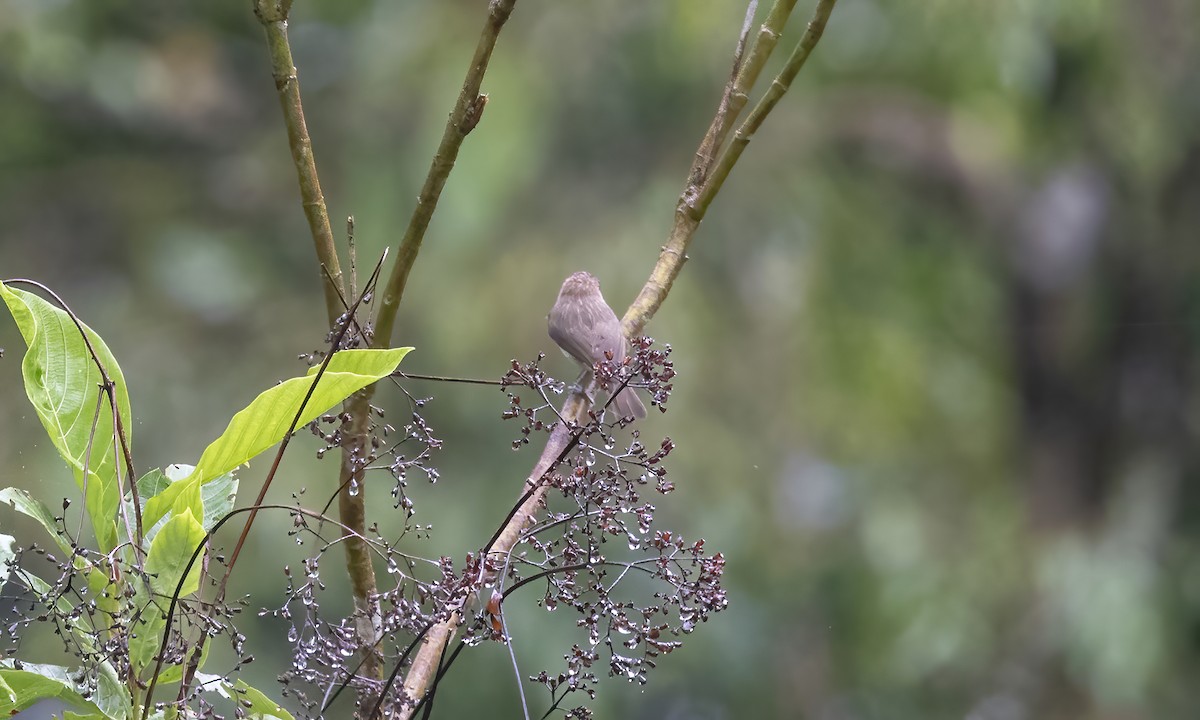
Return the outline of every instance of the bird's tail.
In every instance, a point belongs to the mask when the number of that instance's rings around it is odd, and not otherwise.
[[[612,403],[618,413],[623,417],[632,417],[636,419],[642,419],[646,417],[647,412],[645,406],[636,393],[635,388],[631,387],[627,387],[617,394]]]

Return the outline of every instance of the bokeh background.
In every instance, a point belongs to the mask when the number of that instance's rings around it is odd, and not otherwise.
[[[1200,6],[1189,0],[1015,0],[1005,3],[841,1],[812,60],[754,141],[709,213],[672,295],[647,331],[673,346],[679,377],[668,413],[645,422],[646,437],[673,437],[676,492],[660,503],[660,523],[726,552],[731,605],[662,661],[645,688],[615,678],[603,684],[594,709],[603,718],[1163,719],[1195,717],[1200,701],[1200,522],[1197,373],[1200,369]],[[322,344],[324,309],[260,31],[247,2],[0,0],[0,277],[34,277],[56,289],[110,343],[131,385],[138,468],[191,461],[257,391],[304,368],[295,357]],[[600,276],[610,303],[622,309],[644,281],[662,243],[692,154],[717,101],[745,4],[728,0],[522,2],[504,32],[485,83],[487,114],[466,142],[411,279],[394,341],[418,347],[405,363],[410,371],[490,378],[550,347],[543,321],[563,275],[584,267]],[[361,274],[400,236],[482,25],[484,0],[298,0],[290,28],[319,168],[335,229],[354,214]],[[411,383],[413,393],[436,396],[426,415],[446,442],[438,484],[420,490],[417,521],[435,528],[413,551],[458,557],[487,538],[515,496],[535,455],[509,449],[517,428],[499,421],[505,397],[492,388]],[[55,505],[74,488],[22,394],[19,335],[0,321],[0,476]],[[471,651],[440,691],[437,717],[520,717],[515,679],[501,646]],[[524,674],[555,667],[576,637],[570,616],[549,624],[533,593],[524,607],[506,606]],[[240,578],[259,606],[276,604],[285,582],[277,560],[295,548],[282,515],[258,525],[255,569]],[[311,442],[289,455],[276,500],[303,486],[314,500],[330,493],[336,466],[315,461]],[[277,627],[245,618],[256,660],[247,677],[266,690],[288,659]],[[781,45],[785,53],[799,36],[813,3],[803,0]],[[377,487],[380,527],[400,526],[386,495]],[[31,540],[38,536],[4,508],[0,526]],[[258,462],[242,475],[245,495],[265,473]],[[52,644],[26,646],[36,659],[55,660]],[[393,390],[381,402],[402,414],[407,401]],[[547,366],[566,377],[572,368],[555,352]],[[331,562],[323,577],[336,590],[344,580]],[[546,699],[527,685],[535,709]]]

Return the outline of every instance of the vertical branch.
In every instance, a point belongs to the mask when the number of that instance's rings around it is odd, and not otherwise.
[[[726,83],[718,109],[698,149],[689,174],[689,184],[698,187],[703,184],[730,130],[747,103],[750,92],[772,52],[795,5],[797,0],[776,0],[754,39],[748,55],[745,51],[750,32],[757,9],[757,0],[751,0],[748,5],[739,40],[735,50],[730,81]]]
[[[705,183],[692,209],[701,218],[753,136],[767,116],[787,91],[821,37],[836,0],[820,0],[804,34],[783,68],[735,134],[733,139],[717,162],[712,175]]]
[[[500,32],[515,7],[516,0],[491,0],[487,17],[457,101],[449,116],[442,138],[422,187],[417,204],[398,249],[397,257],[381,297],[372,342],[375,347],[389,347],[399,305],[411,270],[436,207],[465,137],[477,126],[487,101],[480,89]],[[364,677],[383,681],[383,658],[377,644],[381,622],[377,600],[377,583],[365,537],[366,532],[365,492],[352,492],[351,488],[362,487],[364,471],[370,451],[370,418],[373,387],[367,387],[344,404],[350,419],[343,428],[342,459],[340,468],[338,505],[356,613],[356,633],[364,654],[361,672]],[[378,699],[364,694],[359,697],[359,714],[365,718]]]
[[[287,19],[292,0],[254,0],[254,13],[264,28],[270,56],[272,74],[283,112],[291,154],[296,168],[304,213],[307,219],[319,263],[327,270],[321,274],[328,322],[332,326],[342,311],[338,290],[343,290],[340,264],[316,168],[312,145],[305,122],[298,79],[294,65],[287,34]]]
[[[284,116],[290,150],[296,168],[303,207],[320,265],[328,321],[332,327],[342,313],[344,290],[339,260],[315,163],[312,145],[305,122],[298,80],[287,35],[287,20],[292,0],[254,0],[255,14],[265,30],[274,79]],[[363,391],[342,404],[351,415],[343,443],[340,473],[339,510],[355,611],[357,637],[364,654],[362,672],[369,678],[382,678],[382,658],[375,646],[377,639],[378,609],[374,599],[377,583],[364,538],[366,523],[362,494],[350,494],[348,478],[361,483],[362,462],[368,444],[366,438],[370,418],[369,391]],[[359,700],[361,705],[372,701],[364,694]]]
[[[639,334],[665,300],[687,257],[686,252],[709,207],[755,132],[786,92],[820,39],[836,0],[818,0],[817,6],[804,34],[784,67],[712,166],[712,172],[699,184],[695,184],[696,174],[692,174],[678,202],[669,236],[647,282],[622,319],[622,329],[628,338]],[[752,74],[756,77],[766,59],[756,60],[756,56],[764,52],[761,48],[773,48],[778,37],[771,37],[770,19],[786,1],[780,0],[773,9],[743,69],[731,82],[735,89],[726,93],[735,98],[741,83]]]
[[[341,461],[339,472],[338,506],[342,537],[355,611],[356,637],[363,656],[360,673],[365,677],[374,680],[383,680],[383,658],[377,643],[381,622],[377,596],[377,582],[366,537],[365,492],[361,491],[370,444],[369,437],[371,408],[370,401],[373,385],[351,396],[344,404],[349,419],[342,425]],[[360,717],[364,710],[373,706],[375,698],[360,693],[359,702]]]
[[[487,102],[487,96],[479,93],[481,85],[500,32],[515,7],[516,0],[490,0],[488,15],[460,93],[446,125],[443,135],[419,195],[416,207],[399,245],[397,257],[381,298],[376,325],[375,346],[385,347],[390,344],[396,313],[404,292],[410,271],[420,249],[423,239],[448,177],[455,163],[463,141],[479,122]]]

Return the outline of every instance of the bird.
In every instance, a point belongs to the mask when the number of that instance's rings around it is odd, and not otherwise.
[[[597,278],[585,270],[570,274],[564,281],[557,298],[548,315],[548,334],[566,355],[572,358],[586,370],[592,369],[598,361],[609,359],[621,364],[627,353],[627,342],[622,332],[620,322],[615,313],[603,298]],[[646,409],[633,387],[627,386],[617,394],[612,403],[620,416],[641,419],[646,416]]]

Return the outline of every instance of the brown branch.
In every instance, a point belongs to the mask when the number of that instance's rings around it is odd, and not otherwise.
[[[342,272],[315,164],[312,144],[305,121],[297,73],[294,65],[287,34],[287,19],[292,0],[254,0],[254,11],[265,31],[270,57],[273,78],[283,111],[291,155],[296,168],[304,212],[308,222],[318,260],[327,272],[321,275],[328,321],[332,327],[340,313],[338,290],[342,289]]]
[[[296,168],[303,207],[322,272],[322,281],[328,322],[333,326],[342,313],[344,290],[340,264],[316,167],[312,145],[304,117],[299,85],[287,35],[287,20],[292,0],[254,0],[255,14],[265,29],[273,76],[283,112],[290,150]],[[373,627],[378,617],[372,598],[376,592],[376,580],[363,536],[366,526],[361,497],[352,497],[348,491],[342,491],[339,505],[347,558],[347,570],[350,577],[359,624],[357,630],[360,643],[364,648],[364,672],[370,677],[382,677],[382,658],[374,647],[377,637]],[[344,403],[342,408],[354,413],[344,446],[341,475],[343,487],[348,486],[347,478],[362,479],[354,476],[354,459],[361,457],[366,448],[365,429],[369,419],[369,403],[361,392]],[[364,696],[359,702],[370,702]]]
[[[692,182],[696,176],[693,172],[678,202],[670,233],[650,276],[622,319],[622,328],[628,338],[639,335],[664,301],[687,258],[687,250],[710,205],[755,132],[785,93],[819,40],[836,0],[819,0],[807,29],[787,63],[716,161],[711,173],[700,186]],[[772,48],[777,38],[770,40],[770,17],[762,31],[743,70],[731,83],[740,88],[744,78],[763,62],[755,59],[767,42]],[[771,13],[772,17],[786,2],[777,2]]]
[[[458,98],[448,120],[441,140],[419,195],[417,203],[399,247],[396,260],[381,298],[376,325],[375,346],[389,347],[397,311],[405,289],[408,277],[448,177],[455,163],[464,138],[477,126],[487,102],[487,96],[479,93],[481,85],[500,32],[515,7],[516,0],[491,0],[487,18]]]
[[[751,0],[734,55],[734,71],[726,85],[712,124],[701,143],[678,204],[670,234],[650,277],[623,317],[622,329],[628,338],[638,335],[665,299],[686,258],[686,250],[709,205],[728,173],[724,168],[720,182],[698,182],[698,178],[706,176],[713,157],[746,101],[744,96],[749,91],[776,42],[795,0],[777,0],[744,66],[741,61],[755,5]],[[489,554],[503,557],[511,553],[542,507],[548,486],[544,478],[570,449],[573,435],[567,423],[583,421],[590,406],[586,393],[571,393],[559,414],[564,419],[555,424],[540,457],[522,489],[524,499],[507,521],[488,550]],[[424,695],[435,676],[444,650],[459,628],[467,607],[432,628],[425,638],[404,682],[404,697],[415,701]],[[797,51],[805,47],[803,58],[796,64],[795,53],[768,93],[769,98],[779,85],[781,97],[816,43],[835,0],[820,0],[815,16]],[[759,103],[750,118],[756,118],[755,129],[778,100],[777,96],[770,104]],[[728,147],[716,162],[719,171],[725,162],[735,164],[740,154],[730,155]],[[404,720],[411,717],[413,709],[407,708],[399,715]],[[702,205],[696,203],[697,197],[708,197]],[[737,104],[739,93],[744,98]]]
[[[783,68],[746,119],[738,129],[729,145],[718,160],[712,176],[708,179],[695,201],[693,209],[701,218],[753,136],[767,116],[787,91],[821,37],[836,0],[819,0],[817,6],[804,34]]]
[[[544,505],[545,496],[549,486],[544,478],[568,451],[573,439],[573,433],[564,422],[558,422],[552,429],[546,444],[533,470],[528,477],[522,491],[527,496],[505,525],[489,548],[489,555],[506,557],[515,547],[523,532],[536,518],[538,512]],[[423,696],[436,673],[443,651],[455,634],[464,617],[460,610],[447,620],[435,625],[426,636],[405,679],[403,692],[407,698],[417,699]],[[586,394],[581,392],[569,395],[560,413],[563,418],[583,423],[590,407]],[[411,717],[413,708],[406,708],[399,717],[403,720]]]
[[[500,31],[512,13],[517,0],[491,0],[487,18],[457,101],[450,115],[409,223],[398,249],[396,260],[381,296],[372,344],[376,347],[390,347],[396,316],[410,272],[446,182],[465,138],[479,123],[488,98],[479,91]],[[363,539],[366,525],[365,493],[350,491],[363,483],[365,459],[370,451],[369,433],[371,409],[370,403],[374,390],[373,385],[356,394],[343,405],[351,420],[343,427],[342,458],[339,476],[339,518],[349,533],[344,544],[358,624],[355,632],[364,651],[361,673],[366,678],[383,680],[383,658],[378,646],[380,619],[376,579],[368,545]],[[365,717],[378,700],[364,693],[358,699],[360,715]]]

